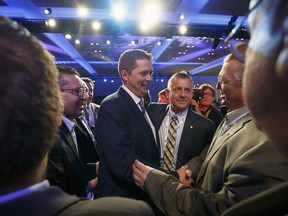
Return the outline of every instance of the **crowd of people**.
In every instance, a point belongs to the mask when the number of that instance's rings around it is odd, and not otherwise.
[[[205,83],[199,87],[204,96],[197,102],[193,98],[193,80],[187,71],[176,72],[170,78],[165,89],[159,93],[159,102],[150,102],[149,85],[153,78],[152,54],[140,49],[130,49],[123,52],[118,60],[118,72],[123,83],[116,92],[106,97],[100,105],[93,103],[94,84],[91,79],[82,77],[75,69],[67,66],[56,66],[50,53],[43,47],[38,39],[14,21],[0,16],[0,102],[1,106],[0,125],[0,215],[172,215],[221,215],[225,216],[240,215],[288,215],[288,202],[286,198],[288,194],[288,146],[287,142],[288,114],[287,78],[288,64],[288,2],[284,0],[251,0],[248,21],[251,32],[251,39],[249,43],[241,42],[237,44],[223,62],[216,87],[220,92],[221,104],[229,108],[225,117],[213,104],[217,95],[214,87]]]

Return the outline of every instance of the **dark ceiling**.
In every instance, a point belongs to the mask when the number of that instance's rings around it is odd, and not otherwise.
[[[235,24],[230,22],[232,17],[238,18],[236,22],[241,21],[248,8],[249,0],[234,1],[228,0],[124,0],[126,8],[126,21],[116,22],[111,15],[111,9],[113,4],[120,1],[106,0],[22,0],[0,0],[0,14],[10,17],[19,22],[39,38],[55,58],[56,64],[65,64],[76,68],[82,76],[99,77],[117,77],[117,62],[120,55],[124,50],[132,48],[140,48],[152,53],[155,72],[155,76],[165,77],[181,70],[188,70],[191,75],[206,76],[216,76],[221,68],[223,59],[229,52],[223,40]],[[144,19],[148,19],[156,14],[160,16],[159,22],[150,23],[151,30],[144,33],[139,30],[138,25],[140,18],[140,10],[150,2],[156,3],[163,9],[161,13],[151,11]],[[91,23],[97,20],[102,23],[102,28],[98,30],[91,29]],[[48,27],[45,22],[50,18],[54,18],[58,24],[53,28]],[[88,9],[86,17],[81,17],[78,13],[78,7],[84,7]],[[187,32],[183,35],[177,32],[180,24],[186,24]],[[246,31],[238,32],[238,38],[248,38]],[[52,13],[47,15],[43,12],[45,8],[51,8]],[[214,51],[210,50],[219,39],[220,43]],[[178,18],[181,12],[185,17],[183,21]],[[65,35],[69,33],[73,37],[67,40]],[[108,39],[112,42],[108,45],[104,42]],[[131,40],[137,40],[136,44],[131,44]],[[79,45],[74,43],[76,39],[80,41]],[[156,45],[161,40],[162,45]]]

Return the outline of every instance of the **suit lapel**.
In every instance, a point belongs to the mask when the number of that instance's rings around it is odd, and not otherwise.
[[[60,127],[60,135],[64,142],[70,147],[77,158],[79,158],[79,155],[73,140],[71,133],[65,123],[62,120],[62,123]]]
[[[203,178],[206,172],[207,167],[210,162],[214,156],[219,150],[225,142],[229,139],[241,129],[243,128],[246,123],[252,120],[252,118],[249,114],[246,116],[236,124],[233,126],[216,142],[219,132],[220,134],[220,129],[223,123],[223,120],[217,129],[212,142],[208,151],[206,157],[199,174],[197,180],[196,185],[199,180]]]

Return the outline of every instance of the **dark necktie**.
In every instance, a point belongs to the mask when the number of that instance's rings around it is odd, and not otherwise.
[[[164,153],[164,159],[163,157],[164,163],[163,168],[166,170],[170,171],[174,171],[175,169],[174,164],[173,166],[174,158],[174,153],[176,141],[176,135],[177,131],[176,128],[178,123],[178,119],[176,115],[174,115],[171,119],[171,120],[168,131],[167,142]]]
[[[145,116],[145,108],[143,100],[142,99],[139,101],[140,109],[141,107],[141,111]]]

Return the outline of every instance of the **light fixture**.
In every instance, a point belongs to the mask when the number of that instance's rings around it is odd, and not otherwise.
[[[159,40],[157,43],[158,47],[159,46],[163,45],[163,40]]]
[[[101,27],[101,23],[98,21],[93,21],[95,22],[91,22],[93,23],[91,24],[93,29],[95,30],[99,30]]]
[[[220,39],[217,37],[215,37],[213,43],[212,50],[214,51],[218,46],[220,42]]]
[[[112,43],[111,42],[110,40],[106,40],[106,42],[104,42],[108,45]]]
[[[73,37],[69,34],[67,34],[66,33],[65,38],[69,40],[70,39]]]
[[[46,25],[51,27],[55,27],[56,25],[56,21],[53,19],[47,19],[49,20],[45,21]]]
[[[135,40],[132,40],[131,44],[133,45],[137,45],[139,42],[139,40],[137,39],[133,39]]]
[[[46,8],[44,11],[45,14],[48,15],[52,13],[52,9],[50,8]]]
[[[185,17],[183,13],[182,13],[181,14],[180,13],[178,17],[180,20],[184,20]]]
[[[180,24],[179,31],[181,34],[185,34],[187,31],[187,26],[183,25],[181,25]]]

